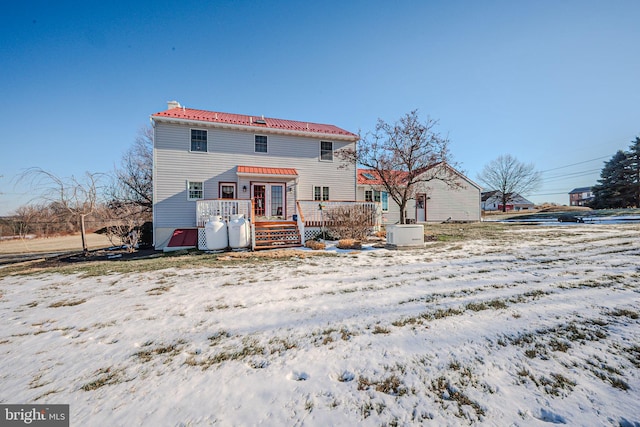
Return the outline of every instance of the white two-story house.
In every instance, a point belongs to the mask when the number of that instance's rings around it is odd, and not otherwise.
[[[252,202],[252,220],[279,221],[295,220],[299,200],[316,201],[356,201],[356,167],[343,164],[338,159],[335,152],[346,147],[354,148],[358,139],[357,135],[333,125],[200,110],[184,107],[172,100],[167,110],[150,115],[154,131],[153,198],[154,247],[163,250],[180,232],[187,238],[199,227],[196,212],[198,202],[213,199],[246,200]],[[192,240],[183,246],[196,246]]]

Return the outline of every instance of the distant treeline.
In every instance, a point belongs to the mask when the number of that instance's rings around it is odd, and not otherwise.
[[[80,232],[80,225],[78,220],[78,216],[70,212],[62,206],[53,203],[48,205],[30,205],[21,207],[17,209],[15,214],[10,216],[0,217],[0,237],[12,236],[21,237],[29,235],[33,235],[37,237],[52,237],[73,234]],[[112,224],[113,220],[109,218],[106,208],[100,208],[94,213],[88,215],[85,219],[85,226],[88,232],[93,232],[103,228]]]

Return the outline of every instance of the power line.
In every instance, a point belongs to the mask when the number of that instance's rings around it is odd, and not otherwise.
[[[584,170],[566,173],[565,174],[557,175],[550,176],[544,179],[551,179],[565,177],[574,176],[572,175],[586,174],[596,172],[602,170],[600,169],[592,169],[588,170]]]
[[[592,175],[594,173],[600,171],[600,169],[595,169],[591,170],[582,171],[571,173],[564,175],[558,175],[547,178],[543,178],[544,183],[545,182],[551,182],[561,180],[586,176]]]
[[[548,193],[532,194],[528,196],[530,197],[537,196],[541,196],[558,195],[566,195],[570,193],[568,192],[564,191],[566,192]]]
[[[558,167],[541,171],[541,173],[544,173],[556,170],[574,166],[599,160],[611,157],[612,156],[603,156],[601,157],[600,157],[584,161],[568,165]]]

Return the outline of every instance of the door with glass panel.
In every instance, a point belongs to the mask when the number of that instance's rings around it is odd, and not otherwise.
[[[267,219],[281,219],[285,218],[285,184],[259,183],[252,183],[252,196],[254,203],[255,216]]]

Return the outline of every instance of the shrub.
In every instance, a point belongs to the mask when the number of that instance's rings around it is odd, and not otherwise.
[[[325,243],[313,240],[307,240],[305,244],[306,247],[315,250],[324,250],[326,247]]]
[[[325,211],[327,222],[327,227],[332,235],[336,236],[340,239],[350,239],[363,240],[371,234],[373,227],[373,220],[371,211],[360,206],[357,205],[353,206],[340,206],[334,207]]]
[[[337,248],[342,249],[351,249],[358,250],[362,249],[362,245],[361,242],[353,239],[340,239],[337,245]]]

